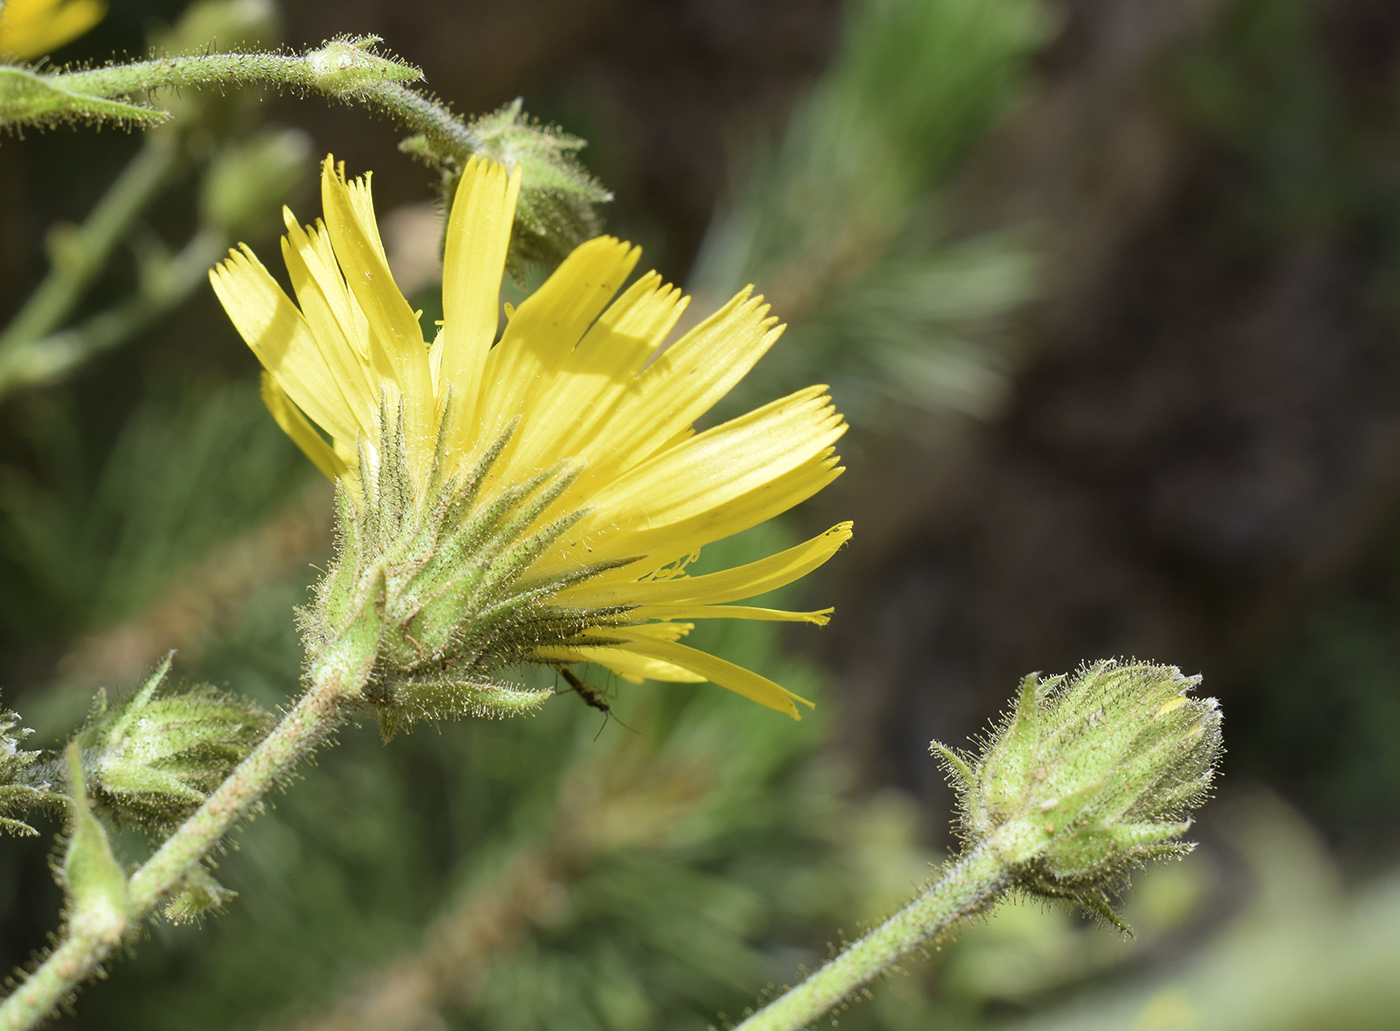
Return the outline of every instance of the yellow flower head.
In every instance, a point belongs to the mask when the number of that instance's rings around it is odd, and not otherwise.
[[[303,228],[287,210],[284,256],[299,309],[246,246],[210,273],[216,294],[264,368],[264,399],[281,426],[325,473],[342,484],[342,532],[355,536],[346,551],[392,522],[399,543],[382,544],[384,573],[355,573],[361,590],[402,591],[403,669],[450,669],[454,677],[481,680],[510,662],[596,663],[630,680],[711,681],[797,718],[797,697],[764,677],[679,642],[698,618],[729,618],[826,622],[830,611],[798,613],[730,604],[788,584],[825,562],[851,535],[846,522],[797,547],[736,568],[691,577],[684,568],[704,546],[774,517],[821,490],[841,473],[832,446],[847,427],[819,385],[700,433],[692,425],[736,384],[777,339],[782,328],[747,290],[663,349],[689,299],[650,271],[615,298],[639,259],[640,249],[606,236],[583,243],[508,319],[498,343],[499,293],[521,176],[473,158],[461,178],[446,230],[442,327],[429,346],[413,310],[393,282],[377,228],[368,179],[350,181],[327,157],[322,174],[323,222]],[[448,630],[435,634],[439,600],[455,605]],[[436,556],[465,555],[449,572]]]
[[[104,0],[5,0],[0,7],[0,57],[25,59],[46,54],[88,31],[102,19],[107,9]]]

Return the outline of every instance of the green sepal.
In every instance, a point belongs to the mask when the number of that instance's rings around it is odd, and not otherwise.
[[[312,82],[317,89],[344,99],[359,99],[366,89],[387,81],[409,82],[422,79],[422,70],[399,60],[379,55],[373,48],[383,40],[377,36],[347,36],[337,37],[324,43],[321,47],[306,54],[306,60]]]
[[[381,706],[376,711],[383,740],[387,742],[414,722],[466,717],[481,718],[504,718],[526,714],[544,704],[555,693],[549,689],[524,689],[502,684],[470,682],[446,675],[438,678],[424,677],[400,680],[388,685],[395,704]]]
[[[113,944],[119,941],[126,931],[129,910],[128,879],[112,850],[107,831],[92,811],[85,787],[81,755],[77,743],[69,743],[66,753],[70,797],[68,843],[56,872],[58,881],[67,896],[66,918],[71,934]]]
[[[0,829],[17,836],[33,836],[38,834],[36,829],[13,814],[22,813],[37,805],[52,804],[56,798],[47,781],[37,774],[42,769],[40,752],[21,749],[20,742],[33,731],[21,726],[19,715],[11,711],[0,710]]]
[[[976,776],[971,766],[957,752],[937,741],[931,741],[930,751],[942,761],[952,786],[959,796],[965,796],[976,787]]]
[[[238,893],[221,885],[202,864],[195,864],[181,879],[178,886],[161,908],[162,915],[170,922],[177,925],[200,921],[203,917],[220,912]]]

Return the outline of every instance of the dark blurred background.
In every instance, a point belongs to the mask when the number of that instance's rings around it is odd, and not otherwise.
[[[801,878],[799,856],[825,855],[815,880],[859,909],[863,878],[892,877],[899,898],[924,859],[947,847],[951,800],[927,741],[963,742],[996,715],[1026,671],[1063,672],[1095,657],[1132,656],[1180,665],[1223,702],[1228,750],[1220,799],[1203,814],[1198,880],[1124,967],[1069,918],[999,934],[1041,963],[1032,977],[974,934],[964,944],[992,973],[940,957],[924,979],[848,1016],[890,1027],[1030,1020],[1209,953],[1221,924],[1276,882],[1295,908],[1317,882],[1330,884],[1299,941],[1341,936],[1394,959],[1398,936],[1357,931],[1344,901],[1390,874],[1400,848],[1400,11],[1386,0],[1066,0],[1041,4],[942,0],[524,0],[509,4],[346,0],[285,6],[279,39],[300,47],[342,32],[378,34],[461,113],[485,112],[522,95],[531,114],[589,140],[581,158],[616,196],[603,211],[608,231],[643,244],[649,263],[711,304],[752,280],[793,327],[741,403],[826,380],[854,426],[842,449],[850,471],[784,531],[802,534],[853,517],[855,542],[802,590],[807,601],[838,608],[827,631],[727,641],[823,691],[827,720],[760,732],[782,760],[748,783],[771,791],[770,806],[721,795],[737,830],[644,840],[651,888],[626,845],[608,844],[617,890],[596,887],[597,857],[545,865],[571,916],[522,916],[482,987],[433,995],[415,1027],[558,1026],[547,1007],[524,1012],[508,986],[556,996],[572,1027],[698,1026],[819,952],[843,918],[808,899],[722,922],[759,964],[692,984],[637,957],[654,948],[640,896],[724,913],[728,893]],[[298,656],[288,614],[329,545],[328,492],[257,409],[254,362],[204,288],[137,335],[52,383],[13,391],[0,402],[0,690],[52,746],[98,684],[123,691],[170,646],[182,672],[273,703],[290,693]],[[199,933],[162,929],[77,1003],[82,1026],[278,1026],[324,1010],[420,943],[423,926],[524,861],[462,856],[551,808],[572,766],[636,744],[572,711],[513,729],[444,727],[381,748],[367,729],[323,760],[223,864],[244,894]],[[129,292],[142,254],[196,232],[201,161],[258,125],[296,126],[311,160],[331,150],[355,172],[374,168],[376,201],[395,261],[432,258],[433,175],[398,152],[396,127],[358,108],[266,93],[180,102],[205,105],[162,194],[73,317],[79,321]],[[45,233],[85,217],[142,144],[140,135],[76,128],[0,141],[0,313],[16,312],[45,272]],[[3,962],[22,963],[60,907],[37,844],[4,842]],[[57,62],[145,52],[148,35],[181,17],[181,2],[117,4],[99,28],[54,56]],[[697,695],[622,685],[615,708],[642,737],[670,742]],[[1352,994],[1295,1011],[1297,1026],[1387,1026]],[[721,699],[715,741],[748,740],[745,722],[771,719]],[[1134,1027],[1251,1026],[1252,1015],[1154,1024],[1147,987]],[[292,207],[305,222],[316,212],[309,159]],[[256,246],[272,267],[278,221],[271,206]],[[539,772],[555,739],[582,755]],[[335,881],[318,904],[299,894],[317,876]],[[1259,856],[1297,859],[1274,883]],[[406,809],[391,826],[370,827],[382,807]],[[269,914],[280,889],[297,917]],[[268,969],[238,955],[268,949]]]

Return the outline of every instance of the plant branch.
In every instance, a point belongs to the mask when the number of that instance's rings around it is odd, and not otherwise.
[[[160,191],[179,160],[181,149],[176,135],[162,130],[147,135],[142,147],[80,227],[53,234],[50,245],[52,265],[46,276],[0,337],[0,397],[22,378],[22,370],[35,342],[55,331],[70,315],[85,290],[105,264],[114,248]]]
[[[800,1031],[884,973],[912,950],[948,933],[957,923],[995,904],[1011,884],[1015,876],[990,839],[952,863],[929,890],[807,978],[738,1025],[735,1031]]]
[[[329,645],[312,664],[308,674],[309,686],[296,705],[202,806],[163,843],[154,855],[132,874],[126,886],[124,911],[113,911],[107,921],[69,921],[59,945],[0,1006],[0,1030],[21,1031],[37,1026],[87,980],[168,894],[172,893],[236,823],[256,813],[263,797],[333,733],[346,717],[347,710],[361,694],[373,666],[377,644],[353,628]]]

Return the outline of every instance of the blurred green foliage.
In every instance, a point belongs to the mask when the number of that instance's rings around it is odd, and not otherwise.
[[[25,429],[36,460],[28,469],[15,464],[0,466],[0,570],[6,589],[0,593],[0,641],[58,642],[133,615],[210,548],[243,534],[286,504],[293,491],[314,474],[267,416],[254,384],[238,381],[214,385],[182,384],[145,402],[131,414],[113,441],[106,445],[81,439],[71,397],[59,391],[32,409]]]
[[[702,296],[725,296],[749,282],[756,283],[780,316],[795,322],[779,359],[762,364],[729,399],[725,411],[739,412],[756,398],[815,382],[831,383],[852,425],[921,435],[931,415],[954,411],[989,417],[1003,402],[1012,355],[1008,318],[1035,293],[1035,262],[1026,242],[1010,231],[962,239],[950,232],[942,194],[960,159],[1014,107],[1032,56],[1049,34],[1050,20],[1039,0],[927,0],[849,3],[844,41],[826,74],[798,104],[777,145],[753,147],[732,200],[717,216],[707,233],[688,285]]]

